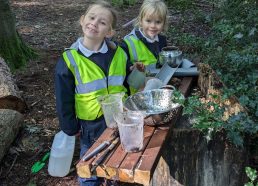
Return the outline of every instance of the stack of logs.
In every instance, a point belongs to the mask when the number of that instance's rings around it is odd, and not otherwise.
[[[23,116],[22,114],[26,108],[26,104],[21,95],[21,92],[19,91],[17,86],[11,73],[9,68],[5,62],[3,58],[0,57],[0,137],[1,135],[0,142],[0,162],[4,156],[9,148],[12,142],[13,142],[22,126],[23,122]]]

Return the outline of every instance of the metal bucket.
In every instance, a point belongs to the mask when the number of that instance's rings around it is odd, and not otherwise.
[[[172,67],[174,67],[178,65],[182,62],[182,51],[180,51],[178,47],[174,46],[170,46],[166,47],[162,48],[162,49],[159,55],[159,61],[161,65],[165,65],[163,64],[167,63]]]

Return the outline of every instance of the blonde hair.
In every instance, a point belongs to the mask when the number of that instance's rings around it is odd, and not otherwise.
[[[168,9],[164,1],[160,0],[144,0],[144,1],[140,9],[140,12],[135,22],[135,26],[138,27],[140,27],[140,23],[141,23],[143,18],[146,16],[157,16],[162,20],[164,24],[163,28],[166,32],[168,24],[167,22],[168,16]]]
[[[114,29],[116,28],[117,20],[117,12],[109,2],[102,0],[98,0],[94,2],[95,3],[90,4],[85,13],[84,12],[84,16],[89,12],[91,8],[95,6],[99,6],[108,10],[111,12],[113,20],[112,21],[112,26],[111,24],[112,28],[110,29]]]

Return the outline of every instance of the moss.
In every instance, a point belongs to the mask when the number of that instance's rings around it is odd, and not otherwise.
[[[36,58],[37,56],[36,52],[31,48],[26,45],[22,40],[16,30],[15,25],[15,20],[9,4],[8,1],[0,1],[0,25],[2,25],[0,28],[0,56],[5,59],[6,62],[12,71],[13,71],[22,67],[24,67],[28,60]]]

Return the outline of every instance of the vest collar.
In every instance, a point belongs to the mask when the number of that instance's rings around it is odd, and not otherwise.
[[[126,36],[125,37],[132,35],[139,39],[141,39],[145,40],[150,43],[159,42],[159,38],[157,34],[153,40],[152,40],[146,37],[142,31],[138,28],[135,28]]]

